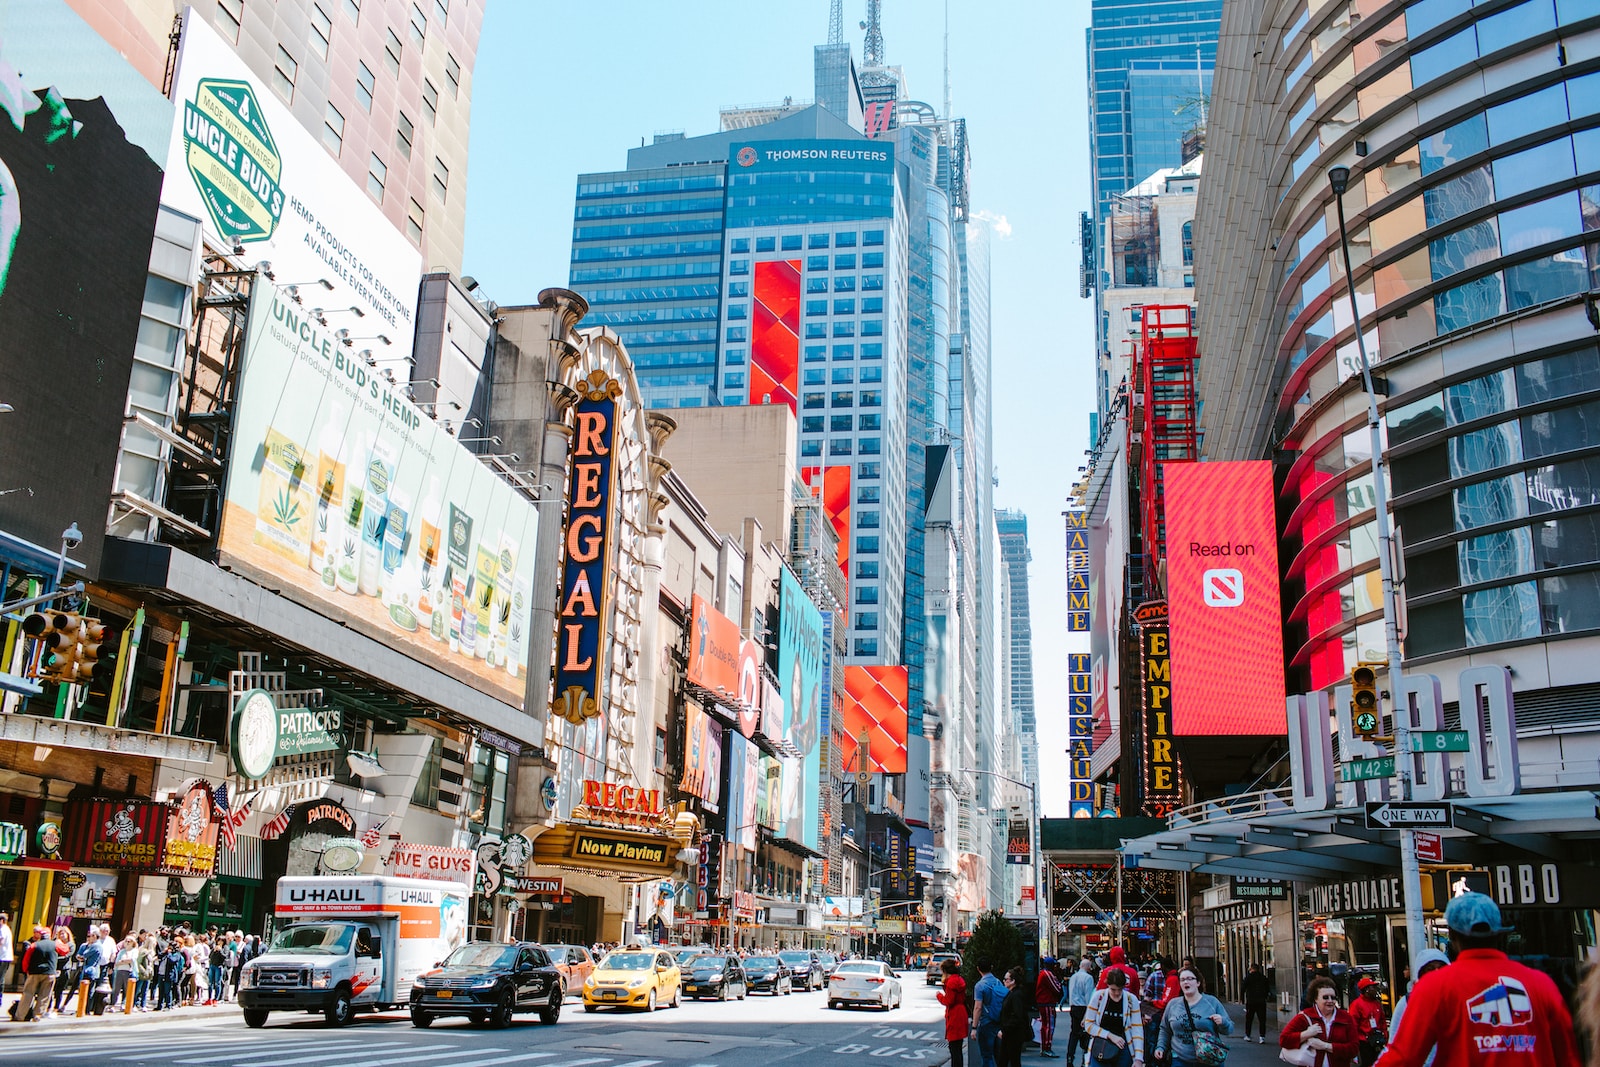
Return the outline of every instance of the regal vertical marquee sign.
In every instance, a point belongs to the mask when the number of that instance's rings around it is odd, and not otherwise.
[[[1090,559],[1088,531],[1088,513],[1083,510],[1072,510],[1064,513],[1066,524],[1068,620],[1068,631],[1088,633],[1091,629],[1090,582]]]
[[[1147,817],[1166,817],[1181,803],[1181,767],[1173,745],[1172,678],[1168,608],[1165,600],[1140,604],[1134,614],[1139,627],[1141,647],[1143,718],[1142,762],[1143,766],[1143,810]]]
[[[612,561],[612,506],[616,461],[614,442],[621,385],[598,370],[579,386],[568,486],[568,518],[564,548],[565,558],[557,617],[553,712],[575,725],[600,713],[600,686],[605,666],[606,629]]]

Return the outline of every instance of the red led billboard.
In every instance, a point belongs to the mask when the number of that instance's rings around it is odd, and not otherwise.
[[[797,408],[799,348],[798,337],[801,267],[799,260],[757,262],[754,266],[754,305],[752,316],[751,370],[749,392],[749,403],[785,403],[794,412]]]
[[[1271,465],[1266,461],[1170,463],[1163,466],[1167,542],[1167,588],[1170,611],[1173,735],[1281,735],[1286,727],[1283,634]]]
[[[879,773],[902,774],[907,771],[908,691],[907,667],[901,666],[846,666],[844,671],[845,689],[842,718],[845,737],[842,744],[843,764],[847,774],[856,768],[856,751],[863,733],[867,736],[869,748],[869,769]]]
[[[838,537],[837,553],[839,565],[848,578],[848,565],[850,538],[851,465],[825,467],[809,466],[801,468],[801,477],[811,489],[813,496],[820,496],[825,513]]]

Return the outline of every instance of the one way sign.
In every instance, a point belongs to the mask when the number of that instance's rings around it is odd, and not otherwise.
[[[1452,808],[1449,804],[1392,802],[1367,802],[1365,806],[1365,825],[1369,829],[1446,828],[1453,826]]]

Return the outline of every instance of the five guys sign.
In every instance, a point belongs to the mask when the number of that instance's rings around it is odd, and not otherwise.
[[[568,518],[565,542],[565,558],[557,617],[553,712],[575,724],[599,714],[598,695],[603,670],[611,549],[610,526],[613,483],[615,479],[615,428],[621,385],[598,370],[580,385],[580,399],[575,407],[575,424],[568,489]]]

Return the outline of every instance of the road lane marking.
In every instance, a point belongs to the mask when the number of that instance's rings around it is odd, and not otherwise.
[[[657,1059],[640,1059],[612,1065],[612,1067],[653,1067],[653,1065],[659,1064],[661,1061]]]
[[[407,1048],[403,1043],[394,1042],[374,1044],[351,1039],[341,1041],[320,1042],[313,1045],[317,1050],[315,1054],[297,1058],[281,1059],[276,1052],[241,1049],[236,1043],[230,1052],[209,1054],[204,1056],[170,1061],[181,1064],[202,1064],[225,1060],[234,1067],[257,1063],[272,1064],[278,1067],[314,1062],[327,1058],[330,1049],[336,1050],[333,1055],[354,1051],[358,1048],[365,1050],[377,1048]],[[150,1058],[147,1052],[138,1056],[118,1057],[119,1059],[136,1061]]]
[[[474,1049],[470,1046],[455,1044],[427,1046],[409,1046],[408,1051],[422,1054],[386,1058],[371,1060],[366,1059],[347,1061],[343,1065],[327,1064],[326,1067],[389,1067],[395,1065],[427,1060],[437,1061],[441,1058],[432,1054],[440,1050],[449,1049],[459,1052],[465,1050],[475,1052],[502,1052],[507,1050],[500,1048]],[[326,1057],[331,1060],[337,1057]]]

